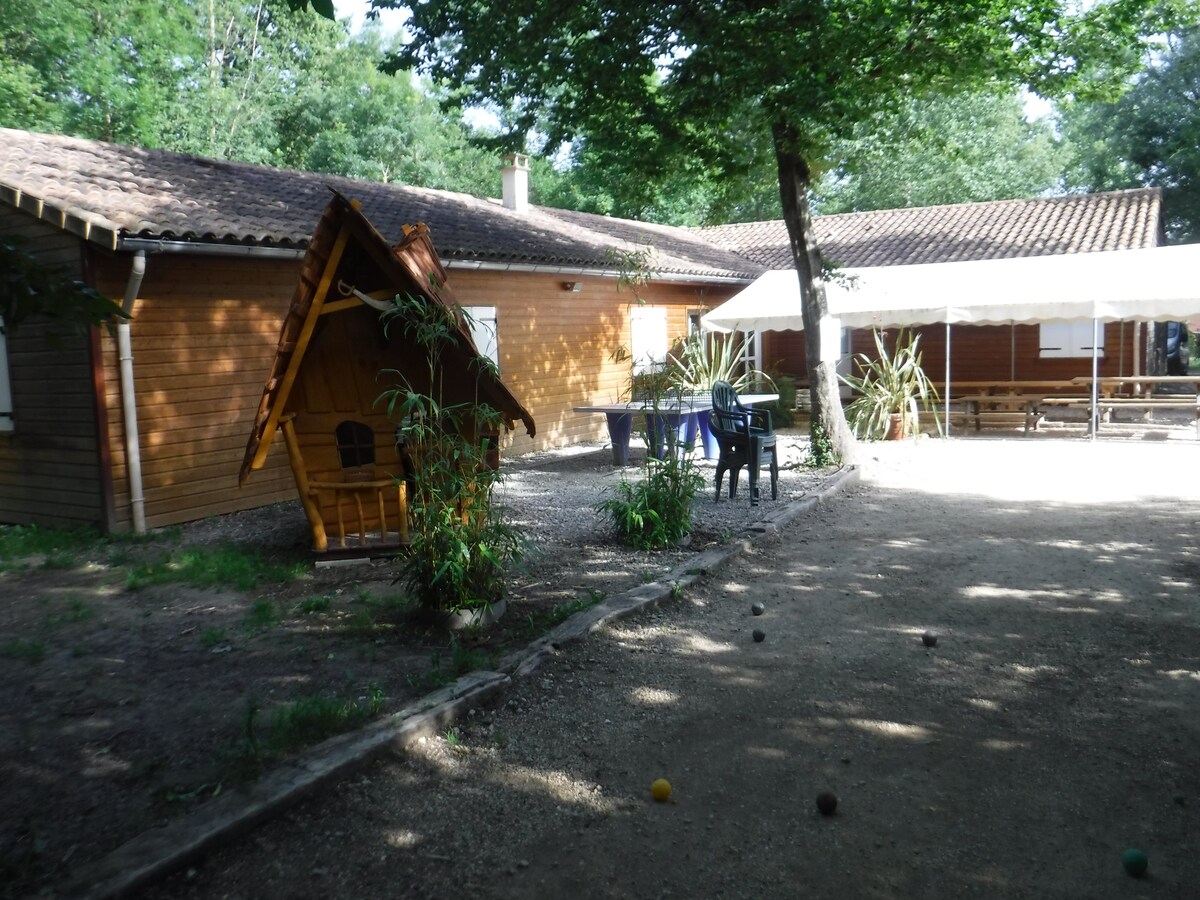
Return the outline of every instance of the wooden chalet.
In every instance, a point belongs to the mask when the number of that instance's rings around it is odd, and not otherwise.
[[[483,403],[500,413],[509,431],[519,418],[531,439],[535,433],[534,420],[488,366],[478,364],[479,354],[424,225],[406,228],[404,237],[392,248],[361,211],[360,206],[335,193],[310,240],[247,446],[238,483],[266,462],[274,433],[282,433],[294,481],[311,528],[314,552],[330,551],[330,531],[337,530],[333,550],[395,548],[408,540],[407,480],[412,478],[411,463],[397,442],[397,428],[379,399],[385,386],[398,384],[426,394],[434,391],[423,352],[403,327],[385,328],[380,318],[396,295],[424,298],[445,307],[458,323],[454,343],[439,352],[436,392],[441,403]]]
[[[0,234],[17,236],[46,266],[124,300],[130,316],[127,353],[109,330],[59,335],[30,320],[6,340],[9,365],[0,372],[12,385],[11,419],[0,415],[0,523],[91,524],[113,532],[158,527],[295,499],[297,486],[282,442],[240,486],[238,477],[267,373],[277,358],[281,325],[288,314],[315,225],[330,201],[330,188],[359,201],[388,243],[403,237],[405,223],[425,222],[458,301],[475,319],[478,348],[496,362],[503,381],[537,423],[536,436],[519,427],[500,436],[500,454],[517,454],[604,437],[604,418],[573,413],[582,402],[614,402],[626,388],[630,368],[613,355],[646,332],[655,340],[686,333],[689,321],[749,283],[762,268],[685,230],[529,205],[519,183],[528,172],[515,160],[502,173],[514,185],[499,199],[292,171],[0,128]],[[621,282],[615,253],[653,252],[654,279],[635,294]],[[336,510],[330,510],[331,536],[337,542]],[[346,528],[357,523],[345,503]]]
[[[503,168],[501,198],[491,198],[313,174],[0,128],[0,235],[15,235],[48,269],[83,280],[110,297],[123,299],[129,326],[56,336],[45,324],[27,320],[15,335],[0,334],[0,523],[94,524],[112,532],[153,528],[293,499],[297,483],[286,452],[265,453],[279,424],[256,420],[264,374],[279,362],[279,336],[296,294],[297,278],[332,189],[360,202],[387,242],[403,237],[405,223],[424,222],[454,287],[454,297],[486,330],[472,335],[537,425],[536,435],[519,428],[500,436],[500,452],[514,454],[606,437],[604,417],[573,412],[579,406],[613,403],[627,391],[630,372],[618,349],[659,354],[710,310],[774,267],[788,246],[781,222],[684,229],[530,205],[526,165],[514,158]],[[1162,241],[1159,193],[1151,190],[818,217],[816,231],[828,258],[851,267],[1153,246]],[[1019,379],[1080,375],[1078,361],[1041,358],[1037,327],[954,329],[954,379],[1008,379],[1013,358]],[[1148,345],[1146,325],[1109,324],[1103,374],[1146,371]],[[763,334],[757,361],[773,370],[804,374],[803,340],[799,332]],[[635,254],[647,260],[652,278],[635,292],[625,283],[620,261]],[[262,424],[255,477],[239,480],[247,436]],[[933,328],[922,342],[927,367],[939,372],[942,335]],[[338,542],[337,507],[325,505],[320,519]],[[346,534],[358,528],[358,508],[343,496]],[[371,421],[376,449],[385,455],[391,436]],[[309,484],[347,478],[332,463]],[[306,466],[317,460],[303,443],[298,412],[293,422]],[[331,313],[317,319],[330,334],[344,327]],[[323,340],[305,354],[306,367],[325,353]],[[357,331],[338,346],[368,347]],[[855,351],[869,347],[870,334],[854,336]],[[321,310],[350,298],[322,296]],[[296,401],[310,394],[298,372]],[[379,530],[395,530],[388,506]],[[374,501],[363,493],[363,524]],[[342,266],[333,281],[354,283]]]

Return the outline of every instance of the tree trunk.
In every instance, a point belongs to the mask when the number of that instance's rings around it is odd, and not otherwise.
[[[781,122],[773,126],[773,140],[777,163],[784,221],[788,231],[794,264],[799,278],[813,429],[820,425],[834,450],[846,463],[855,462],[857,443],[847,423],[842,406],[834,363],[821,361],[821,319],[827,309],[825,293],[820,277],[823,269],[822,256],[814,238],[808,200],[808,190],[811,174],[810,168],[800,151],[798,132],[794,126]]]

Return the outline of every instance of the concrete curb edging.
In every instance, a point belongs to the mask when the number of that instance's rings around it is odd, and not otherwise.
[[[59,896],[103,900],[123,896],[182,867],[304,798],[316,789],[389,750],[401,750],[420,737],[432,735],[517,681],[530,675],[562,646],[582,640],[605,625],[654,607],[751,548],[754,535],[773,534],[802,515],[827,502],[843,490],[859,482],[862,469],[854,465],[841,470],[821,491],[805,496],[769,514],[747,530],[748,536],[699,554],[655,582],[633,588],[574,615],[534,642],[502,659],[496,671],[475,671],[428,695],[412,705],[352,733],[324,741],[303,759],[275,770],[244,791],[233,791],[165,827],[144,832],[72,876],[59,892]]]

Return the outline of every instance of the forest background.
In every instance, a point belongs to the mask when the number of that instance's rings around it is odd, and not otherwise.
[[[447,88],[405,71],[388,74],[380,66],[405,35],[374,22],[333,21],[257,0],[8,0],[0,9],[0,126],[65,134],[137,146],[489,196],[499,195],[497,136],[503,129],[506,110],[461,107]],[[826,213],[1013,198],[1143,186],[1161,186],[1171,242],[1200,241],[1200,32],[1170,34],[1165,51],[1146,61],[1123,94],[1112,100],[1074,99],[1051,105],[1010,91],[912,99],[883,118],[857,123],[853,137],[839,141],[813,186],[813,209]],[[536,204],[678,225],[697,225],[781,218],[778,177],[769,137],[741,136],[739,169],[668,171],[657,178],[629,177],[618,157],[594,150],[586,135],[532,162],[531,195]]]

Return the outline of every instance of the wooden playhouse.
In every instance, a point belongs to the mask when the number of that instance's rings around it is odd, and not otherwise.
[[[311,528],[313,550],[319,553],[383,551],[400,547],[408,540],[408,493],[405,482],[414,474],[380,394],[400,382],[417,391],[431,391],[427,357],[402,327],[385,329],[380,317],[398,294],[421,297],[450,309],[458,326],[450,345],[439,357],[438,390],[446,403],[482,402],[498,411],[507,429],[519,419],[532,437],[536,428],[531,416],[487,365],[478,365],[479,354],[425,226],[405,227],[405,237],[391,247],[354,203],[335,192],[311,238],[264,389],[240,471],[239,484],[264,464],[275,433],[281,431],[299,496]]]

